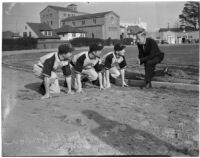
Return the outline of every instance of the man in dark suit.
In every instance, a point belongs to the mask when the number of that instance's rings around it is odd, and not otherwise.
[[[144,64],[145,70],[145,86],[146,88],[150,88],[152,87],[151,82],[153,75],[154,77],[154,72],[156,64],[160,63],[164,58],[164,53],[160,51],[160,50],[155,40],[146,37],[146,33],[144,29],[140,29],[142,30],[138,31],[137,36],[136,34],[137,40],[137,44],[139,52],[139,58],[137,61],[138,64],[140,65]]]

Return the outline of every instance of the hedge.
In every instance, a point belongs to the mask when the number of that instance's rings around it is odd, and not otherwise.
[[[92,44],[93,43],[101,43],[107,46],[116,44],[117,43],[121,43],[125,45],[131,45],[131,42],[133,42],[133,39],[131,38],[126,38],[121,40],[119,39],[113,39],[109,38],[105,40],[97,38],[75,38],[71,40],[70,39],[70,43],[75,47],[88,46]]]
[[[37,47],[37,39],[28,37],[24,38],[12,39],[3,39],[2,42],[2,49],[3,51],[18,50],[34,49],[38,48]]]
[[[75,38],[71,40],[70,41],[70,42],[73,46],[74,47],[88,46],[92,44],[93,43],[100,43],[104,44],[104,40],[97,38]]]

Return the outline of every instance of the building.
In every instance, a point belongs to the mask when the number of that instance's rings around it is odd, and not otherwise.
[[[128,37],[127,32],[127,28],[123,26],[120,26],[120,39],[127,38]]]
[[[40,41],[49,40],[59,40],[60,38],[56,33],[56,32],[49,27],[50,26],[44,23],[26,23],[23,29],[20,33],[21,36],[24,37],[30,37],[39,39]]]
[[[73,4],[71,4],[66,7],[50,6],[48,6],[40,12],[40,21],[41,23],[45,23],[49,25],[52,29],[56,29],[61,27],[61,20],[69,17],[82,15],[87,14],[89,13],[79,12],[77,10],[77,5]]]
[[[185,42],[186,41],[190,42],[194,41],[198,41],[199,39],[199,31],[194,30],[189,28],[184,29],[180,28],[161,28],[159,31],[161,39],[162,40],[166,41],[170,44],[174,44],[176,43],[180,44]]]
[[[120,25],[126,28],[128,28],[130,26],[138,26],[145,29],[146,31],[147,29],[147,23],[141,20],[140,16],[138,19],[139,20],[134,21],[136,22],[128,23],[123,23],[125,22],[121,23],[120,24]]]
[[[2,38],[5,39],[13,39],[20,38],[19,34],[17,33],[16,33],[9,31],[6,31],[2,32]]]
[[[60,28],[55,30],[55,31],[60,38],[60,40],[70,40],[74,38],[82,37],[86,37],[85,36],[86,33],[83,31],[73,27],[66,25],[64,25],[64,26]]]
[[[62,21],[62,25],[68,25],[79,29],[86,32],[86,37],[93,38],[109,39],[107,38],[115,39],[120,39],[120,18],[117,14],[112,11],[107,11],[109,12],[104,12],[92,14],[88,14],[84,15],[70,17],[63,20]]]

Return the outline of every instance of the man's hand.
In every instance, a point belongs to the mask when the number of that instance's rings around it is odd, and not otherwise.
[[[137,64],[140,65],[141,63],[140,64],[140,59],[137,59]]]

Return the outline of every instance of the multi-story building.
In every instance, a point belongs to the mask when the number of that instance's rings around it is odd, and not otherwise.
[[[117,14],[112,11],[107,11],[109,12],[104,12],[92,14],[88,14],[84,15],[70,17],[63,20],[62,21],[62,25],[68,25],[77,28],[86,32],[86,37],[93,38],[109,39],[107,38],[115,39],[119,39],[120,37],[120,18]]]
[[[73,4],[71,4],[66,7],[50,6],[48,6],[40,12],[40,21],[41,23],[45,23],[49,25],[52,29],[56,29],[61,27],[61,20],[69,17],[77,16],[87,14],[89,13],[79,12],[77,10],[77,5]]]

